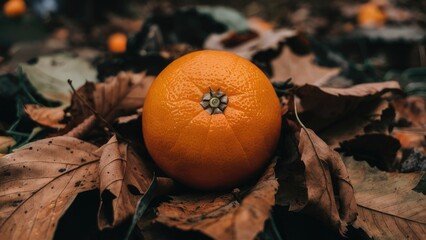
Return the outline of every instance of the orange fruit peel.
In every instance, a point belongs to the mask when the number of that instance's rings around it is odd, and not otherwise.
[[[8,0],[3,6],[3,11],[6,16],[13,18],[21,16],[25,13],[26,9],[26,5],[25,1],[21,0]]]
[[[203,50],[188,54],[174,61],[159,74],[151,86],[147,95],[142,115],[143,131],[143,136],[148,150],[155,162],[167,175],[184,184],[191,187],[204,190],[228,189],[240,185],[257,174],[267,163],[273,155],[280,135],[281,123],[281,109],[279,100],[270,82],[263,72],[248,60],[234,54],[222,51]]]
[[[127,40],[127,36],[125,34],[121,33],[114,33],[109,36],[107,42],[109,51],[113,52],[114,53],[122,53],[126,51]]]

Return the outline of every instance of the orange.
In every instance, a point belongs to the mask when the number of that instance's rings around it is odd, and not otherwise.
[[[386,20],[386,16],[383,10],[377,5],[373,3],[366,3],[361,6],[359,11],[358,14],[358,24],[363,27],[378,27],[383,26]]]
[[[26,10],[26,5],[24,1],[22,0],[10,0],[4,4],[3,9],[5,15],[9,17],[16,17],[20,16],[24,14]]]
[[[108,39],[108,50],[114,53],[121,53],[125,52],[126,48],[127,41],[127,37],[125,34],[121,33],[113,33],[115,34],[111,34]]]
[[[280,135],[281,121],[281,112],[279,99],[267,77],[251,62],[239,56],[223,51],[204,50],[188,54],[174,61],[159,74],[153,83],[147,95],[143,111],[143,136],[149,152],[156,163],[166,174],[178,181],[191,187],[204,190],[214,190],[231,188],[243,183],[251,177],[257,174],[273,155]]]

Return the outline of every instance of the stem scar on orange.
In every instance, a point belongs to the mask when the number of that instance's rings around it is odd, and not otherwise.
[[[188,54],[174,61],[159,74],[150,88],[145,101],[142,120],[143,124],[143,136],[149,152],[156,163],[166,174],[178,181],[191,187],[204,190],[213,190],[230,188],[241,184],[260,171],[274,153],[280,135],[281,121],[281,110],[279,100],[271,84],[262,71],[249,61],[237,55],[222,51],[204,50]]]

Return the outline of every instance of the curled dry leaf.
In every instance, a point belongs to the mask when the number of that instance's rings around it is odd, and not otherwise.
[[[314,63],[315,57],[313,54],[308,54],[303,56],[295,54],[289,47],[284,47],[281,51],[280,55],[276,58],[272,60],[271,65],[273,73],[271,80],[273,82],[281,82],[286,80],[292,77],[292,82],[297,85],[309,84],[318,85],[322,85],[326,83],[330,78],[338,74],[341,69],[337,67],[330,68],[324,67],[319,66]]]
[[[104,83],[92,84],[94,83],[86,83],[82,88],[77,91],[90,106],[106,120],[110,122],[116,119],[116,117],[135,112],[138,108],[142,107],[147,92],[154,78],[153,76],[147,76],[143,73],[137,74],[121,72],[117,76],[106,79]],[[72,121],[67,125],[66,133],[92,115],[85,105],[81,103],[79,99],[73,95],[71,110]],[[80,135],[84,135],[85,132],[76,132]],[[80,128],[83,130],[87,128]]]
[[[426,196],[412,190],[421,179],[423,173],[419,172],[415,173],[407,173],[403,174],[394,172],[392,173],[379,171],[378,169],[372,168],[365,162],[356,161],[348,157],[345,162],[353,184],[358,205],[359,216],[354,225],[362,227],[369,235],[375,239],[425,239],[426,235]]]
[[[296,89],[295,93],[300,104],[298,107],[300,116],[305,125],[317,132],[326,142],[334,147],[341,141],[350,139],[355,136],[364,133],[364,128],[370,121],[373,115],[381,115],[383,110],[389,107],[389,104],[383,100],[383,95],[387,92],[400,90],[398,82],[383,82],[381,83],[375,83],[361,84],[345,89],[321,87],[306,85],[300,87]]]
[[[311,130],[307,128],[307,132],[303,130],[300,131],[298,149],[301,157],[289,165],[296,172],[290,173],[285,169],[286,165],[281,165],[283,169],[277,169],[278,176],[286,176],[280,180],[280,188],[277,195],[280,202],[276,203],[280,205],[289,205],[289,211],[303,211],[315,217],[320,219],[326,224],[332,227],[344,235],[347,224],[352,222],[356,219],[357,213],[356,204],[352,186],[347,172],[343,162],[338,153],[332,150]],[[337,198],[335,198],[334,189],[337,189]]]
[[[275,161],[268,166],[264,174],[252,188],[245,189],[240,192],[235,190],[233,193],[219,194],[190,194],[178,196],[172,196],[170,201],[161,203],[158,209],[158,214],[156,221],[166,225],[184,230],[194,230],[199,231],[215,239],[254,239],[259,232],[263,230],[264,223],[269,217],[270,211],[275,202],[275,196],[278,186],[274,171]]]
[[[148,188],[152,178],[152,174],[132,148],[125,143],[119,143],[115,135],[107,143],[97,151],[101,154],[99,165],[99,177],[101,198],[101,202],[98,217],[98,225],[100,229],[115,227],[128,217],[133,215],[138,201]]]
[[[43,107],[36,104],[26,104],[24,108],[25,111],[32,120],[44,126],[47,126],[53,128],[64,128],[66,125],[59,122],[64,119],[64,115],[65,115],[62,107],[51,108],[47,107]]]
[[[92,153],[98,147],[74,138],[66,137],[56,137],[41,140],[31,143],[0,159],[0,230],[3,239],[52,239],[59,219],[64,213],[79,192],[95,189],[98,185],[97,174],[99,156]]]

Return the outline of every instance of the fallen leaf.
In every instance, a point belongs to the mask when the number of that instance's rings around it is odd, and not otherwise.
[[[210,6],[204,5],[206,6],[200,5],[202,6],[195,6],[195,10],[199,13],[210,17],[214,20],[226,26],[226,29],[230,31],[241,32],[247,31],[248,27],[248,23],[246,18],[238,11],[236,9],[224,6]]]
[[[108,122],[112,122],[119,116],[125,115],[130,113],[134,113],[138,108],[142,107],[148,90],[154,78],[153,76],[147,76],[143,73],[137,74],[121,72],[121,73],[114,77],[107,78],[104,83],[92,84],[94,83],[86,83],[83,87],[78,90],[78,94],[99,114]],[[93,121],[97,120],[92,117],[92,112],[75,96],[73,96],[71,111],[72,120],[67,126],[65,133],[76,127],[88,118],[92,118]],[[82,135],[91,128],[83,128],[87,130],[78,133]],[[95,125],[93,122],[91,126]]]
[[[214,239],[254,239],[259,232],[263,229],[264,223],[269,217],[270,211],[275,202],[275,196],[278,186],[274,171],[275,161],[268,166],[264,174],[253,187],[241,190],[234,190],[233,194],[229,193],[221,194],[217,193],[189,194],[177,196],[172,196],[170,201],[164,202],[157,208],[158,214],[156,221],[166,225],[184,230],[195,230],[203,233]]]
[[[400,142],[396,139],[391,136],[382,134],[372,133],[358,136],[353,139],[341,142],[339,152],[343,152],[347,155],[353,155],[355,159],[362,159],[367,161],[370,165],[375,166],[382,170],[389,171],[394,171],[400,168],[400,163],[397,157],[397,153],[401,146]]]
[[[357,201],[359,216],[355,224],[363,228],[369,235],[375,239],[424,239],[426,235],[426,197],[422,194],[412,190],[417,184],[424,173],[408,173],[404,174],[392,172],[383,172],[375,168],[371,168],[365,161],[356,161],[346,157],[345,163],[352,180]]]
[[[145,166],[143,161],[128,144],[119,142],[114,135],[105,145],[100,148],[97,152],[101,154],[99,165],[99,176],[101,200],[98,217],[98,225],[100,229],[111,228],[115,227],[128,217],[133,215],[138,201],[148,188],[152,177],[152,172]]]
[[[300,87],[295,90],[295,94],[299,103],[297,108],[301,119],[305,125],[315,131],[331,146],[337,147],[339,142],[353,138],[353,137],[364,133],[364,127],[370,123],[373,116],[381,115],[383,110],[390,106],[384,99],[383,95],[387,92],[400,90],[398,82],[384,82],[378,83],[360,84],[346,89],[321,87],[306,85]]]
[[[24,146],[12,153],[2,157],[0,161],[0,170],[1,174],[0,183],[1,187],[0,194],[0,230],[3,239],[52,239],[59,219],[70,205],[79,192],[95,189],[98,185],[97,175],[99,156],[92,153],[98,147],[77,139],[68,137],[55,137],[37,141]]]
[[[223,45],[226,39],[227,39],[235,33],[231,32],[227,32],[220,34],[212,34],[208,37],[204,43],[204,48],[209,49],[222,50],[234,53],[243,57],[247,59],[251,60],[256,53],[260,51],[264,51],[270,49],[278,49],[281,43],[285,42],[286,38],[293,37],[297,34],[295,31],[287,29],[279,29],[277,30],[272,30],[260,32],[257,38],[254,38],[239,45],[231,48],[228,48]]]
[[[89,62],[83,59],[76,57],[69,53],[61,53],[61,54],[39,57],[36,64],[30,64],[28,63],[22,64],[23,71],[31,83],[39,93],[48,99],[62,102],[62,107],[66,107],[70,105],[71,96],[70,92],[70,88],[67,82],[68,79],[72,79],[74,87],[78,88],[83,85],[86,81],[96,81],[96,70],[91,66]]]
[[[332,77],[338,74],[342,70],[338,67],[330,68],[326,67],[322,67],[314,63],[315,57],[313,54],[302,55],[298,55],[293,52],[289,47],[285,47],[281,50],[281,54],[276,58],[272,60],[271,65],[273,74],[270,79],[273,82],[282,82],[290,78],[295,85],[311,84],[319,86],[324,84]]]
[[[302,211],[321,220],[327,225],[338,231],[344,235],[347,225],[355,220],[357,215],[356,204],[352,187],[349,177],[343,162],[337,152],[332,150],[311,130],[307,128],[307,132],[302,129],[298,132],[292,134],[299,134],[298,151],[301,157],[294,161],[290,165],[291,169],[295,171],[291,173],[283,164],[281,168],[276,170],[279,177],[280,187],[277,195],[279,200],[278,205],[289,205],[289,211]],[[337,199],[335,196],[334,189],[337,189]]]
[[[44,126],[47,126],[52,128],[56,128],[60,129],[65,127],[65,124],[59,123],[63,119],[65,114],[63,108],[61,107],[52,108],[48,107],[43,107],[36,104],[27,104],[23,107],[25,111],[32,120]]]
[[[0,154],[4,154],[8,153],[10,148],[14,145],[16,144],[16,142],[12,137],[4,136],[0,136]]]

